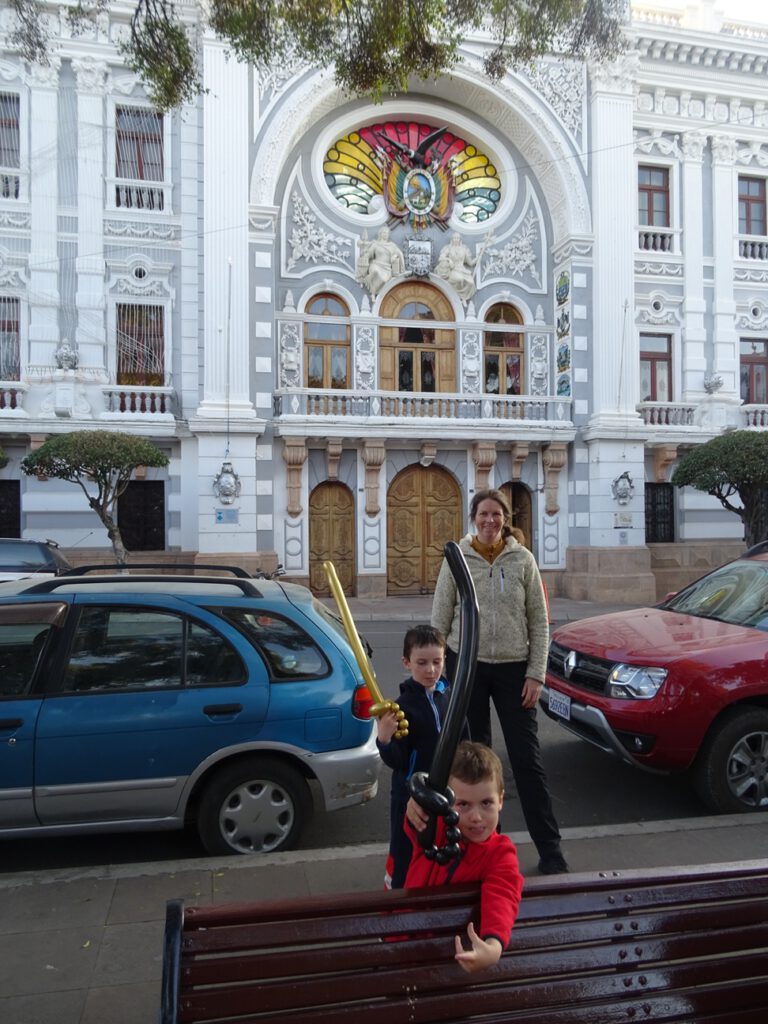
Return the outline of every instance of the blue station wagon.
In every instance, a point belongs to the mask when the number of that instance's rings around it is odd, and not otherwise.
[[[234,576],[68,574],[44,581],[24,580],[0,585],[0,837],[179,828],[193,822],[210,854],[269,852],[294,846],[313,810],[312,779],[327,811],[360,804],[376,796],[379,764],[373,725],[366,712],[371,698],[339,620],[303,586],[258,579],[233,569]]]

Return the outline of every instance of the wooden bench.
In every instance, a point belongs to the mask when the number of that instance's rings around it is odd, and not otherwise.
[[[439,1021],[506,1024],[631,1024],[645,1021],[696,1024],[766,1024],[768,1020],[768,860],[723,865],[582,874],[528,879],[510,947],[495,969],[469,976],[453,962],[453,935],[465,932],[468,920],[477,913],[477,885],[390,892],[359,893],[256,904],[184,908],[181,901],[169,901],[165,939],[161,1024],[236,1020],[240,1024],[287,1021],[305,1024],[392,1024]]]

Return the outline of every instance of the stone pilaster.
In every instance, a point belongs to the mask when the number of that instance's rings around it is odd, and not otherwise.
[[[548,516],[555,516],[560,510],[558,494],[560,475],[562,468],[566,465],[567,457],[567,445],[563,442],[554,442],[545,446],[542,452],[542,459],[544,474],[545,510]]]
[[[736,187],[734,168],[737,151],[736,141],[731,136],[712,136],[712,198],[708,205],[713,212],[714,302],[714,354],[712,370],[723,378],[723,388],[718,394],[719,399],[739,399],[739,367],[738,338],[734,324],[736,310],[733,293],[734,257],[734,240],[737,234],[734,195]]]
[[[58,280],[59,264],[57,246],[58,222],[58,95],[60,59],[52,54],[48,65],[31,64],[29,76],[30,88],[30,149],[31,153],[30,196],[31,230],[29,268],[29,364],[53,365],[53,353],[59,342],[58,312],[60,303]],[[34,154],[43,154],[37,160]]]
[[[301,503],[302,475],[303,467],[307,457],[306,441],[302,438],[285,437],[283,444],[282,455],[287,468],[287,489],[288,493],[287,508],[288,515],[293,518],[298,517],[303,510]]]
[[[679,383],[679,393],[683,401],[700,396],[703,390],[703,380],[706,369],[705,345],[706,341],[704,285],[703,273],[704,241],[703,155],[707,140],[703,133],[692,132],[683,134],[681,145],[683,155],[682,170],[682,222],[684,230],[684,255],[685,291],[683,308],[684,328],[682,351],[682,379]]]
[[[80,367],[92,367],[105,372],[107,367],[104,307],[103,195],[104,183],[104,98],[107,70],[107,63],[87,57],[73,62],[77,88],[78,134],[78,256],[76,261],[77,281],[76,302],[78,314],[76,338]]]

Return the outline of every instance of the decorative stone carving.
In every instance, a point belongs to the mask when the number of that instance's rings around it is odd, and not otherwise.
[[[532,208],[526,215],[520,230],[511,240],[499,248],[493,248],[486,244],[481,265],[481,284],[491,277],[501,277],[514,278],[529,273],[540,287],[541,275],[537,265],[537,254],[534,243],[539,239],[538,220],[535,212]]]
[[[338,467],[342,452],[343,443],[341,439],[332,438],[327,441],[326,450],[327,477],[329,481],[334,481],[338,479]]]
[[[25,273],[26,269],[21,261],[26,258],[12,255],[2,247],[0,247],[0,287],[11,290],[20,290],[26,288]]]
[[[480,373],[481,368],[482,343],[480,330],[461,331],[462,392],[466,394],[479,394],[481,389]]]
[[[265,97],[271,102],[283,91],[290,80],[308,68],[309,64],[294,47],[289,47],[287,51],[264,72],[260,72],[258,81],[259,97],[263,108]]]
[[[419,463],[422,467],[427,468],[433,463],[437,453],[437,447],[435,443],[431,442],[423,442],[420,451]]]
[[[660,445],[653,448],[653,460],[655,483],[666,483],[669,469],[677,457],[677,445]]]
[[[294,518],[300,515],[302,511],[301,499],[302,477],[303,466],[307,457],[307,452],[305,439],[296,437],[285,437],[283,446],[282,456],[287,468],[287,489],[288,493],[287,510],[289,516]]]
[[[530,447],[529,443],[517,442],[513,442],[510,446],[510,453],[512,469],[512,476],[511,478],[513,482],[519,482],[521,478],[522,468],[524,463],[529,455]]]
[[[111,220],[104,220],[104,234],[126,238],[169,240],[174,240],[180,235],[178,226]]]
[[[549,395],[549,338],[544,335],[532,335],[530,341],[530,390],[532,395]]]
[[[692,162],[701,162],[703,158],[703,154],[707,144],[707,137],[703,132],[684,132],[681,141],[681,149],[684,158]]]
[[[713,372],[705,374],[703,383],[706,394],[714,394],[722,388],[724,382],[722,377],[718,374]]]
[[[73,348],[67,338],[63,338],[54,353],[55,365],[61,370],[69,371],[77,368],[79,359],[77,350]]]
[[[660,263],[641,262],[637,261],[634,265],[635,274],[642,274],[658,276],[672,276],[683,277],[683,264],[679,262],[677,263]]]
[[[764,330],[768,324],[768,304],[764,301],[760,299],[753,299],[748,304],[749,308],[747,314],[742,314],[737,317],[736,324],[737,328],[751,330]]]
[[[616,94],[631,95],[634,90],[638,72],[640,54],[636,51],[628,51],[614,61],[590,64],[590,75],[594,90]]]
[[[557,60],[542,59],[532,64],[522,64],[515,70],[518,75],[529,80],[541,97],[549,104],[565,127],[576,139],[580,139],[583,129],[586,88],[584,69],[582,62],[563,59]]]
[[[465,305],[470,301],[477,289],[475,281],[475,269],[481,252],[478,256],[473,257],[458,233],[454,233],[449,241],[441,250],[434,274],[453,287],[461,300]]]
[[[729,165],[733,165],[736,160],[738,145],[735,139],[730,136],[713,136],[711,140],[712,156],[713,163]]]
[[[379,494],[379,474],[386,457],[385,441],[381,439],[374,440],[364,440],[362,453],[365,470],[366,515],[372,518],[380,513]]]
[[[628,471],[625,471],[612,481],[611,488],[613,498],[620,505],[627,505],[630,501],[634,494],[634,484]]]
[[[431,240],[422,238],[405,239],[404,248],[404,258],[406,272],[414,276],[425,277],[431,272],[433,260],[433,244]]]
[[[46,64],[32,63],[29,67],[29,82],[32,87],[58,89],[59,87],[59,74],[61,63],[61,59],[58,54],[50,53]]]
[[[472,444],[472,457],[475,467],[475,484],[476,490],[487,490],[490,471],[496,463],[497,457],[496,447],[494,442],[479,441]]]
[[[288,243],[291,248],[291,255],[286,263],[288,271],[293,270],[299,263],[318,264],[342,264],[350,267],[351,242],[349,238],[331,233],[318,226],[318,219],[296,190],[292,193],[293,227]]]
[[[299,325],[294,322],[280,322],[279,356],[280,388],[295,388],[301,386],[301,351],[302,345]]]
[[[241,491],[241,482],[239,476],[236,472],[231,461],[225,460],[219,472],[214,479],[213,486],[214,493],[221,504],[226,505],[232,505],[240,495]]]
[[[106,62],[96,60],[90,57],[72,60],[72,66],[76,76],[77,90],[81,92],[101,94],[105,91],[108,68]]]
[[[761,142],[753,141],[752,143],[742,148],[737,148],[736,158],[736,162],[740,164],[747,165],[754,163],[763,168],[768,167],[768,149]]]
[[[544,471],[545,510],[548,515],[553,516],[559,512],[558,490],[560,473],[567,460],[567,445],[563,442],[553,442],[544,447],[542,453],[542,460]]]
[[[374,390],[375,382],[375,374],[376,346],[373,326],[355,326],[354,352],[355,386],[357,390],[364,391]]]
[[[374,299],[390,280],[405,273],[405,260],[399,247],[391,241],[389,229],[383,225],[374,240],[369,240],[366,230],[358,241],[358,257],[355,278],[357,282],[367,289]]]
[[[636,151],[645,154],[658,153],[665,156],[673,156],[679,159],[682,153],[679,146],[680,136],[676,134],[671,136],[656,129],[644,135],[637,130],[633,132]]]

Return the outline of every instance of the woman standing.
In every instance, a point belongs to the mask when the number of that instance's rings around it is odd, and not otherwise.
[[[541,578],[532,554],[512,536],[511,513],[503,492],[493,489],[476,492],[470,505],[470,521],[476,531],[459,542],[475,586],[479,609],[479,640],[475,682],[467,716],[472,740],[491,746],[490,700],[497,711],[527,828],[539,854],[539,871],[545,875],[569,871],[560,847],[561,836],[553,812],[537,736],[536,705],[544,681],[549,639],[548,615]],[[446,673],[451,680],[455,669],[460,627],[460,604],[453,576],[445,561],[440,570],[433,601],[432,624],[447,636]]]

